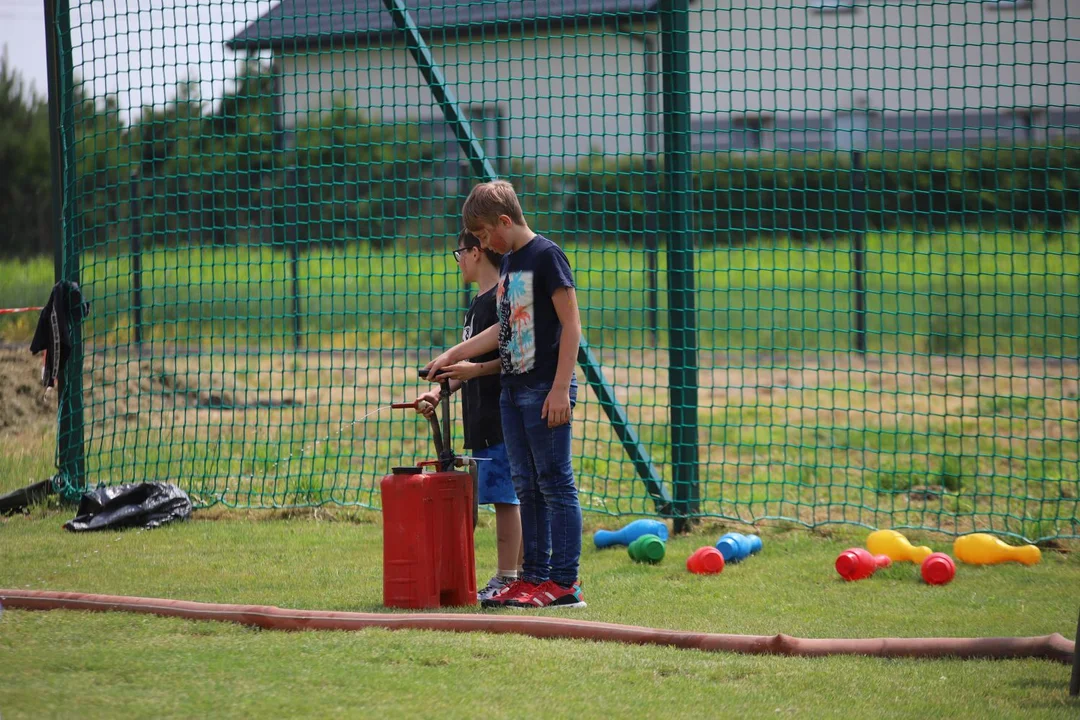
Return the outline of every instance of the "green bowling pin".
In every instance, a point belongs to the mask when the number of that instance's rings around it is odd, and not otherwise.
[[[661,538],[654,534],[645,534],[634,540],[628,547],[628,553],[632,560],[638,562],[657,563],[661,561],[665,554],[665,544]]]

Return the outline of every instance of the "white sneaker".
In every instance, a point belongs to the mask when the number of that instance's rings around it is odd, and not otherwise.
[[[514,579],[510,579],[497,575],[490,579],[486,586],[477,593],[478,601],[481,602],[491,599],[495,594],[512,583]]]

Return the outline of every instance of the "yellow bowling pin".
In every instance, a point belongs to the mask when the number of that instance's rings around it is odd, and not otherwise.
[[[954,543],[954,554],[960,560],[968,564],[979,565],[996,564],[1011,561],[1033,566],[1041,561],[1041,551],[1035,545],[1011,546],[990,534],[976,533],[958,537]]]
[[[920,564],[933,552],[931,548],[924,546],[913,546],[903,534],[893,530],[878,530],[869,535],[866,542],[866,547],[873,555],[885,555],[895,562],[908,561]]]

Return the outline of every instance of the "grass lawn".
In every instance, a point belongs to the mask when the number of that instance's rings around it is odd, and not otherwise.
[[[1069,667],[1044,661],[888,660],[852,657],[779,658],[494,635],[399,631],[281,633],[220,624],[134,615],[6,610],[0,619],[0,711],[5,719],[78,712],[81,717],[310,715],[377,714],[393,717],[512,717],[521,715],[597,717],[829,717],[1072,718],[1080,711],[1080,701],[1067,697]],[[698,631],[816,637],[1074,635],[1080,562],[1050,551],[1040,566],[961,567],[952,584],[934,588],[917,581],[915,566],[900,563],[866,581],[845,584],[831,568],[837,552],[862,541],[864,534],[821,535],[802,530],[766,529],[764,552],[711,578],[687,574],[683,563],[693,549],[716,540],[722,528],[709,527],[669,542],[666,560],[656,566],[633,564],[624,549],[596,550],[586,534],[581,568],[589,608],[571,613],[575,618]],[[203,519],[150,531],[73,535],[59,528],[72,513],[38,509],[29,516],[0,520],[0,587],[92,592],[299,608],[374,611],[381,609],[381,532],[376,515],[270,517],[256,514]],[[477,537],[478,574],[486,578],[495,554],[492,520],[486,516]]]
[[[390,717],[515,717],[524,707],[541,716],[624,717],[663,716],[934,717],[1076,717],[1080,704],[1066,696],[1069,668],[1044,661],[922,661],[840,657],[816,659],[757,657],[521,637],[380,631],[285,634],[217,624],[132,615],[61,612],[36,613],[8,609],[0,618],[0,712],[3,719],[78,713],[84,717],[312,715],[380,714]],[[843,583],[832,569],[837,552],[863,542],[865,532],[833,527],[814,532],[780,525],[764,529],[765,551],[713,578],[686,574],[683,563],[694,548],[714,542],[724,529],[713,525],[669,543],[667,559],[657,567],[632,564],[623,549],[596,551],[586,536],[581,570],[589,605],[574,618],[711,632],[829,637],[1034,635],[1075,633],[1080,567],[1076,556],[1047,551],[1038,566],[961,567],[955,582],[941,588],[922,585],[911,565],[898,565],[860,583]],[[0,587],[90,592],[319,609],[378,611],[381,603],[381,534],[377,514],[366,511],[310,509],[283,517],[221,510],[221,503],[187,523],[152,531],[74,535],[60,529],[73,509],[38,508],[28,517],[0,518]],[[154,469],[170,473],[213,466],[193,464],[160,430],[178,416],[175,440],[185,429],[218,437],[208,447],[228,459],[231,438],[264,448],[269,416],[198,408],[160,410],[104,426],[130,446],[113,450],[135,477]],[[56,425],[49,418],[0,427],[0,494],[51,475]],[[248,496],[250,501],[318,491],[356,493],[337,483],[364,460],[331,454],[300,460],[305,470],[283,474],[279,495]],[[493,518],[485,514],[477,538],[478,575],[486,580],[494,558]],[[588,528],[620,526],[625,520],[588,512]],[[323,437],[329,422],[315,411],[304,431]],[[0,399],[18,397],[19,373],[13,374]],[[397,434],[393,452],[414,453],[406,435]],[[368,463],[391,452],[387,445],[368,448]],[[341,407],[343,397],[330,394],[320,408]],[[951,542],[938,536],[928,541],[935,549],[949,550]],[[614,495],[620,486],[606,479],[602,488]],[[613,465],[591,472],[610,476]],[[345,407],[363,407],[349,395]]]
[[[1075,357],[1080,350],[1080,235],[997,232],[949,233],[871,233],[866,236],[865,277],[868,344],[870,351],[1002,353]],[[803,245],[781,239],[745,247],[703,247],[694,252],[698,347],[757,353],[797,351],[846,352],[854,347],[852,245],[847,239]],[[417,248],[414,243],[382,251],[363,244],[302,248],[297,264],[300,325],[305,347],[439,349],[459,336],[465,298],[449,246]],[[153,248],[143,251],[141,279],[144,337],[196,346],[273,350],[293,347],[294,313],[291,257],[283,250],[266,246]],[[586,337],[596,347],[639,349],[666,344],[666,255],[663,246],[657,255],[659,340],[649,334],[647,253],[607,239],[591,242],[563,241],[575,274]],[[133,342],[133,274],[129,253],[86,252],[80,260],[80,280],[93,306],[86,333],[97,343],[115,347]],[[0,264],[0,307],[43,304],[52,283],[52,257]]]

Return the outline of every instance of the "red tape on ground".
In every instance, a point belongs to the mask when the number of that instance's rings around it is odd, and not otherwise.
[[[25,307],[23,308],[0,308],[0,315],[7,314],[11,314],[27,312],[41,311],[44,308],[40,307]]]

